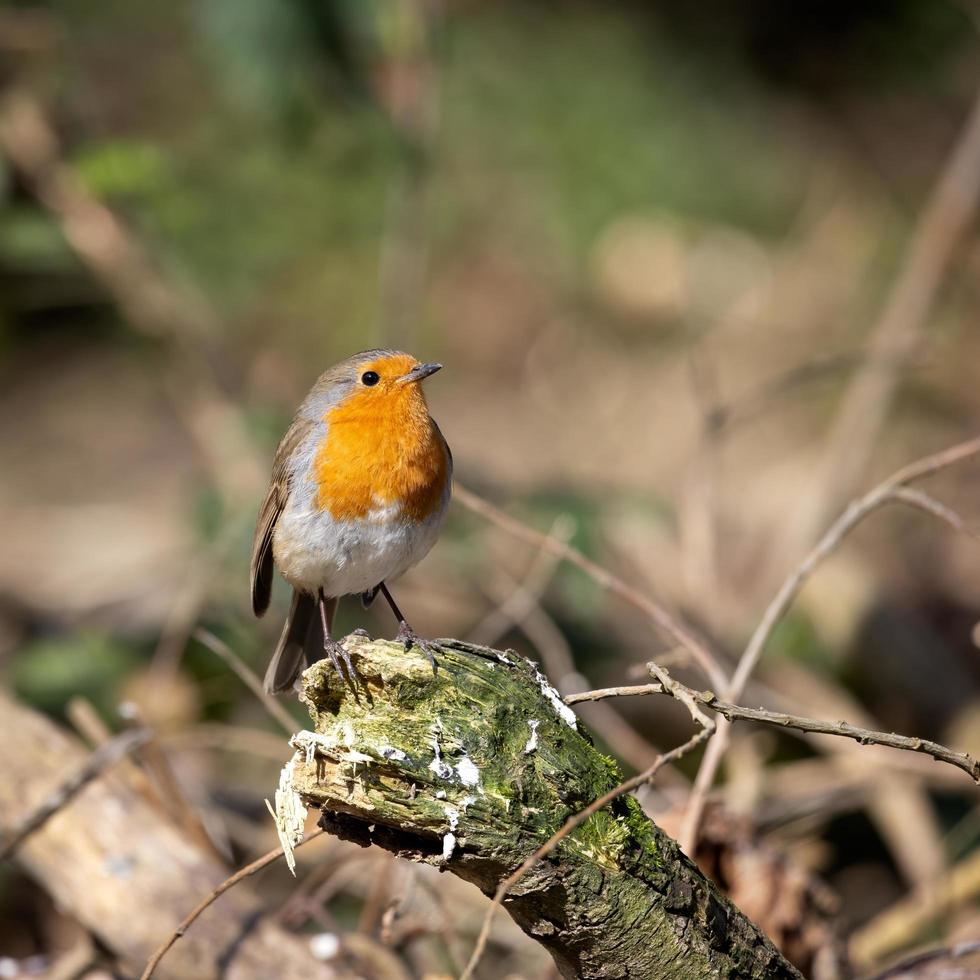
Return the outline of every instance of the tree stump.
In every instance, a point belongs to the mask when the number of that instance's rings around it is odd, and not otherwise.
[[[284,771],[281,798],[287,812],[291,801],[322,809],[321,825],[342,838],[382,847],[399,856],[430,863],[477,885],[487,895],[570,817],[622,780],[615,764],[597,751],[575,716],[533,664],[518,655],[448,640],[441,643],[437,674],[422,654],[396,643],[351,636],[346,642],[358,675],[356,687],[343,682],[328,660],[305,671],[302,696],[314,725],[292,739],[297,752]],[[744,917],[644,813],[633,796],[622,796],[578,827],[514,887],[503,906],[527,934],[548,948],[563,976],[587,978],[799,978],[798,974],[754,924]]]

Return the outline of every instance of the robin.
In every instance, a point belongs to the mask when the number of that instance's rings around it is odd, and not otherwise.
[[[264,680],[266,690],[274,694],[290,689],[306,665],[329,656],[342,678],[342,660],[353,683],[354,674],[348,652],[330,633],[339,597],[359,593],[366,608],[381,591],[399,623],[396,639],[422,650],[436,669],[431,643],[417,636],[397,606],[386,584],[419,562],[433,547],[444,518],[451,492],[452,454],[435,421],[430,417],[421,382],[442,367],[394,350],[376,349],[354,354],[321,375],[299,408],[276,450],[270,487],[258,514],[250,568],[252,609],[260,617],[269,606],[274,565],[294,590],[288,616]]]

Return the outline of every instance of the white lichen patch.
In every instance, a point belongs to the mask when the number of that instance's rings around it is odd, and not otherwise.
[[[342,726],[342,734],[343,744],[351,748],[355,743],[356,739],[356,734],[353,725],[349,719],[345,719]]]
[[[454,771],[452,766],[435,758],[430,764],[428,768],[435,773],[438,778],[446,780],[451,778]]]
[[[524,747],[523,751],[525,755],[533,753],[538,748],[538,728],[541,722],[536,719],[530,719],[528,723],[530,730],[530,736]]]
[[[443,845],[442,858],[444,862],[449,860],[453,853],[457,842],[457,839],[454,832],[458,827],[460,812],[456,807],[447,804],[444,808],[449,824],[449,830],[443,837],[442,841]]]
[[[403,751],[387,745],[384,745],[377,749],[378,753],[382,758],[395,761],[403,761],[407,759],[407,755]]]
[[[266,798],[266,805],[275,822],[277,831],[283,850],[285,859],[291,873],[295,876],[295,866],[294,847],[303,838],[307,813],[307,809],[293,785],[293,772],[299,755],[294,755],[282,769],[278,787],[275,794],[275,809]]]
[[[480,779],[480,771],[472,760],[465,754],[456,765],[456,772],[461,783],[466,787],[475,787],[479,785]]]
[[[443,761],[437,753],[435,757],[427,768],[439,778],[446,780],[452,778],[454,771],[453,767],[449,764]]]
[[[294,748],[304,753],[306,764],[313,763],[317,747],[328,753],[332,753],[337,747],[336,739],[320,733],[307,730],[302,730],[292,736],[289,744]]]
[[[573,730],[577,730],[577,719],[571,708],[565,704],[557,691],[550,684],[542,673],[535,668],[536,679],[544,696],[549,700],[558,716]]]
[[[448,780],[456,777],[463,786],[468,788],[479,787],[480,779],[480,770],[469,756],[464,754],[455,766],[442,758],[438,735],[442,730],[441,723],[437,720],[431,744],[434,756],[428,767],[439,779]]]
[[[439,739],[439,734],[443,731],[441,720],[437,718],[432,730],[432,738],[431,745],[433,750],[434,758],[427,768],[431,771],[440,779],[449,779],[453,776],[454,770],[452,766],[442,760]]]
[[[509,658],[504,652],[499,651],[495,651],[498,661],[506,665],[513,666],[515,662]]]

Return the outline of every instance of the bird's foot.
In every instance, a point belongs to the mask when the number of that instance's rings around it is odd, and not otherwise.
[[[344,646],[336,640],[328,637],[324,639],[324,651],[330,659],[340,679],[345,684],[349,683],[352,687],[356,686],[356,677],[350,654]],[[346,665],[348,676],[345,677],[341,662]]]
[[[407,652],[414,646],[421,650],[426,656],[432,666],[433,674],[437,673],[438,667],[434,651],[441,648],[433,641],[423,639],[403,620],[399,626],[395,639],[403,644]]]

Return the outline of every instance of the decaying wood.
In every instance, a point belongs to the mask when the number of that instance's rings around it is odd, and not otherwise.
[[[569,817],[620,782],[615,765],[596,750],[570,710],[533,666],[516,655],[444,640],[436,675],[424,657],[397,644],[352,637],[347,641],[360,680],[355,689],[344,684],[327,661],[305,671],[303,696],[314,727],[293,737],[296,754],[287,765],[287,781],[306,805],[322,808],[321,825],[346,839],[379,845],[396,854],[442,867],[479,886],[487,895]],[[523,930],[550,950],[563,976],[589,978],[787,978],[799,976],[760,931],[734,908],[642,811],[634,798],[627,796],[616,799],[567,836],[550,856],[527,873],[503,904]]]
[[[128,973],[137,975],[152,952],[194,906],[226,878],[229,870],[189,840],[143,797],[110,772],[85,787],[22,842],[13,857],[58,903],[119,957]],[[315,959],[304,941],[261,917],[263,902],[244,885],[223,894],[197,921],[163,961],[156,975],[161,980],[211,980],[218,977],[251,980],[273,976],[282,980],[316,980],[343,975]],[[0,796],[0,834],[7,833],[50,796],[53,789],[63,785],[68,775],[83,768],[90,755],[80,744],[45,717],[0,693],[0,742],[4,747]]]

